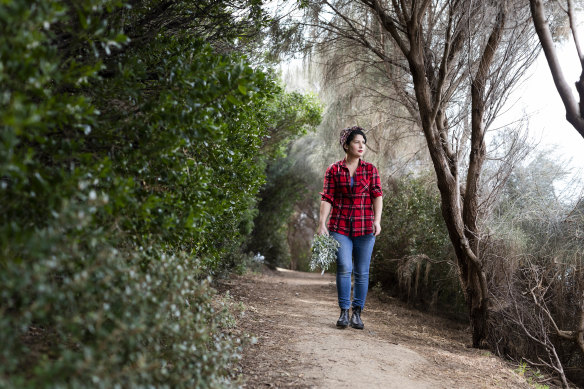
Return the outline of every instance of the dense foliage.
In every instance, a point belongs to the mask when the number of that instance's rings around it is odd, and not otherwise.
[[[578,385],[584,385],[584,343],[578,341],[578,335],[584,327],[584,306],[581,301],[584,294],[584,235],[582,229],[584,221],[584,204],[581,184],[577,182],[566,183],[565,178],[568,172],[565,165],[550,151],[536,153],[532,161],[516,168],[511,174],[498,199],[491,225],[491,242],[485,253],[490,260],[489,272],[493,283],[501,286],[493,289],[493,323],[490,336],[500,354],[520,359],[526,356],[559,375],[563,375]]]
[[[291,260],[291,252],[288,240],[288,221],[294,210],[294,206],[307,194],[305,179],[294,168],[289,159],[283,159],[268,166],[266,183],[260,193],[260,200],[258,204],[258,212],[254,221],[254,229],[247,248],[252,252],[263,255],[267,264],[272,267],[288,267]]]
[[[207,277],[237,264],[237,252],[252,229],[257,194],[264,182],[265,159],[274,159],[285,143],[318,119],[314,101],[284,92],[268,70],[250,66],[238,50],[266,22],[258,1],[144,2],[105,0],[84,0],[73,3],[14,0],[0,4],[0,258],[0,387],[112,387],[117,386],[202,387],[227,385],[228,368],[237,358],[239,339],[232,339],[220,330],[230,323],[229,315],[214,307]],[[294,100],[289,109],[300,117],[293,126],[282,120],[279,102]]]
[[[464,297],[461,291],[447,232],[441,214],[439,196],[430,178],[423,176],[418,177],[406,176],[394,182],[389,188],[385,188],[381,235],[377,238],[374,250],[374,259],[372,265],[372,283],[379,283],[388,291],[422,308],[441,312],[450,316],[464,318],[465,314]]]
[[[306,194],[306,180],[294,165],[292,159],[288,154],[288,147],[283,146],[295,140],[301,135],[305,134],[320,123],[321,109],[319,102],[312,96],[304,96],[296,92],[292,92],[274,102],[265,113],[275,125],[270,130],[269,136],[263,147],[270,152],[271,157],[266,160],[266,181],[259,194],[259,200],[254,221],[254,227],[247,248],[251,252],[263,255],[267,264],[271,266],[287,266],[290,262],[290,250],[288,246],[287,237],[288,220],[292,214],[294,206],[302,196]]]

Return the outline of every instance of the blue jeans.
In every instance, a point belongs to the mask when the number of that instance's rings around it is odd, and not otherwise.
[[[354,273],[354,278],[353,299],[352,306],[363,309],[368,289],[369,277],[369,269],[375,238],[374,234],[363,235],[358,237],[351,237],[334,232],[330,232],[331,236],[340,243],[337,255],[337,269],[336,280],[339,305],[341,309],[349,309],[351,306],[351,274]]]

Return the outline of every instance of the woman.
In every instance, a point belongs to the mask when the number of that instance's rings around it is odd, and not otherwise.
[[[381,231],[380,221],[382,209],[382,192],[379,175],[375,166],[362,160],[366,147],[366,137],[362,128],[356,126],[341,130],[340,143],[346,154],[345,159],[330,165],[326,171],[321,201],[318,234],[329,234],[340,243],[337,255],[337,274],[336,279],[339,305],[341,313],[336,325],[340,328],[346,328],[349,324],[355,329],[363,329],[364,325],[361,319],[361,312],[364,307],[369,281],[369,269],[375,238]],[[353,300],[351,305],[351,273],[354,274]],[[327,219],[332,208],[332,213],[327,227]],[[352,305],[352,314],[349,321],[349,309]]]

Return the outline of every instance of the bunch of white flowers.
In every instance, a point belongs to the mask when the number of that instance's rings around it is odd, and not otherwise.
[[[312,253],[310,263],[310,270],[313,271],[317,268],[322,268],[321,276],[330,265],[336,261],[338,248],[340,245],[331,235],[320,235],[316,234],[313,239],[311,250]]]

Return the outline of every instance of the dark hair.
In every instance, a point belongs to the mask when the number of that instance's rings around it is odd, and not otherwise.
[[[367,139],[365,134],[362,128],[358,127],[357,128],[352,130],[348,136],[342,147],[346,152],[345,146],[348,146],[353,139],[354,139],[356,135],[360,135],[363,136],[365,143],[367,143]]]

